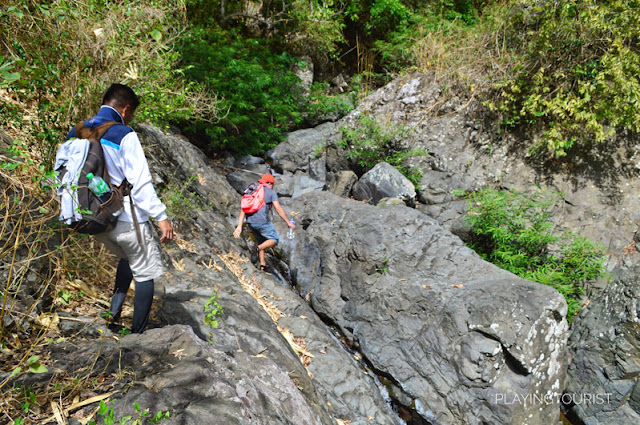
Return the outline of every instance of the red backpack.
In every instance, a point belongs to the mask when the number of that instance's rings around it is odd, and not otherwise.
[[[248,185],[243,192],[243,195],[241,199],[241,208],[244,213],[254,213],[264,206],[266,206],[264,199],[264,185],[257,182],[255,182]]]

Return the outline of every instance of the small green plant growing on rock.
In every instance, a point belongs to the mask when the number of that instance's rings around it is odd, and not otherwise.
[[[421,170],[405,165],[406,160],[415,156],[424,156],[429,153],[421,149],[411,149],[403,142],[409,130],[401,126],[391,123],[384,124],[369,116],[363,114],[351,125],[341,127],[342,138],[338,143],[338,147],[346,151],[346,156],[357,167],[359,172],[364,173],[380,162],[386,162],[395,167],[417,187],[422,177]]]
[[[376,267],[376,272],[379,274],[385,274],[388,270],[388,263],[390,259],[391,258],[385,258],[381,263],[381,264],[377,269]]]
[[[165,189],[160,192],[160,196],[167,208],[167,212],[175,221],[178,228],[180,227],[180,224],[193,217],[194,213],[201,208],[198,195],[190,190],[190,186],[198,177],[194,175],[181,184],[170,183]]]
[[[158,411],[155,415],[151,416],[149,409],[142,410],[137,402],[134,405],[137,414],[137,418],[130,416],[126,416],[116,420],[113,407],[110,406],[102,400],[97,413],[102,419],[101,421],[106,425],[116,425],[114,424],[124,425],[128,424],[133,425],[140,425],[143,423],[160,423],[162,420],[170,418],[171,414],[169,410],[165,411]],[[95,421],[89,421],[88,425],[96,425]]]
[[[571,320],[580,309],[580,296],[584,293],[583,284],[606,276],[604,248],[598,246],[587,239],[568,232],[556,232],[553,220],[552,206],[562,197],[559,193],[542,191],[529,194],[512,191],[501,191],[488,188],[468,195],[469,211],[464,218],[473,230],[472,240],[467,243],[473,249],[484,259],[523,278],[551,286],[558,290],[566,299],[568,306],[567,320]]]
[[[323,157],[326,153],[326,148],[325,143],[320,143],[314,147],[314,150],[312,156],[313,159],[319,159]]]
[[[325,83],[313,82],[309,95],[309,101],[306,107],[308,113],[311,117],[316,118],[329,117],[334,116],[339,118],[344,116],[349,112],[354,109],[355,98],[354,97],[354,92],[345,93],[345,94],[332,95],[328,93],[329,83]]]
[[[219,320],[223,313],[223,309],[218,301],[219,297],[217,293],[215,293],[205,302],[204,307],[205,316],[204,319],[204,324],[211,326],[212,329],[216,329],[219,324]],[[209,343],[213,344],[212,334],[210,333]]]

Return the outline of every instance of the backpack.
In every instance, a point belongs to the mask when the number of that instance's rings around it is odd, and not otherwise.
[[[241,208],[244,213],[254,213],[266,205],[264,198],[265,197],[264,190],[264,185],[256,182],[250,184],[244,189],[242,198],[241,199]]]
[[[125,179],[119,187],[111,184],[100,140],[106,131],[118,122],[108,122],[93,128],[86,128],[82,122],[75,126],[76,137],[65,142],[57,149],[55,170],[58,174],[58,193],[61,198],[61,211],[60,220],[66,223],[77,232],[87,234],[97,234],[113,229],[117,223],[118,217],[113,215],[123,208],[123,197],[130,194],[131,184]],[[110,199],[102,204],[97,197],[88,187],[87,173],[102,177],[109,185],[112,191]]]

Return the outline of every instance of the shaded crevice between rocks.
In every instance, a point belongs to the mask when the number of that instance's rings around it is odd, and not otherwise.
[[[404,393],[402,389],[402,384],[395,379],[392,375],[384,371],[377,369],[369,359],[358,349],[353,337],[348,336],[341,330],[339,325],[328,316],[315,310],[311,302],[305,300],[310,307],[324,324],[329,332],[334,338],[356,361],[356,362],[365,374],[372,376],[379,388],[384,387],[387,394],[382,397],[389,401],[391,409],[408,425],[434,425],[435,423],[429,421],[419,414],[413,403],[406,405],[401,402],[398,396],[394,396],[395,391],[394,388],[403,392],[403,396],[409,398],[414,399],[409,395]],[[279,273],[273,276],[279,279],[283,279],[282,283],[286,283],[297,295],[304,299],[298,289],[294,276],[290,273],[279,274]],[[278,255],[272,257],[279,262],[280,269],[283,268],[289,271],[289,265],[283,257]]]
[[[371,361],[357,348],[357,343],[341,331],[340,327],[324,315],[316,313],[321,319],[331,334],[352,357],[363,371],[366,375],[372,376],[379,388],[384,387],[386,394],[382,395],[388,402],[395,413],[403,420],[406,425],[436,425],[436,422],[430,422],[421,415],[412,403],[408,405],[402,403],[396,391],[401,391],[404,398],[415,399],[410,395],[405,393],[400,382],[399,382],[390,374],[375,367]]]
[[[557,310],[555,309],[551,309],[553,310],[546,310],[547,313],[550,313],[551,318],[554,320],[555,320],[556,324],[560,323],[564,318],[561,313]]]
[[[508,349],[503,345],[501,344],[504,355],[505,360],[505,364],[513,373],[523,376],[527,376],[531,374],[522,363],[514,356],[510,353]]]
[[[297,333],[296,330],[289,331],[288,326],[293,324],[295,328],[295,323],[280,323],[280,319],[285,319],[290,317],[287,312],[281,312],[277,303],[273,305],[268,302],[265,305],[264,300],[269,296],[263,297],[260,289],[260,285],[254,286],[247,278],[245,274],[247,270],[238,266],[238,254],[230,253],[221,256],[222,260],[241,283],[243,289],[251,295],[258,303],[271,317],[278,327],[278,330],[287,341],[291,347],[298,356],[303,366],[310,372],[309,366],[312,362],[313,355],[307,349],[307,344],[305,340],[304,331]],[[296,293],[300,299],[302,298],[298,292],[292,290],[290,281],[285,280],[283,276],[278,273],[273,266],[276,261],[284,267],[288,267],[287,263],[282,261],[281,256],[276,249],[269,254],[268,262],[270,265],[270,277],[264,279],[272,282],[276,285],[267,285],[269,292],[275,289],[277,293],[283,291],[289,292],[293,297]],[[378,395],[382,395],[382,399],[375,409],[375,415],[370,416],[365,414],[366,420],[374,420],[369,418],[377,417],[379,412],[384,423],[399,425],[407,425],[404,421],[399,418],[397,411],[394,410],[392,405],[381,389],[382,385],[377,386]],[[346,406],[353,403],[353,400],[346,399],[341,402],[340,391],[337,394],[328,389],[329,397],[334,399]],[[344,345],[340,342],[335,340],[331,345],[338,350],[342,349],[345,356],[353,358],[348,350],[344,350]],[[375,385],[374,373],[369,373],[368,379],[363,378],[359,378],[368,385]],[[319,330],[325,323],[322,319],[315,318]],[[328,329],[324,328],[327,333],[333,338],[336,338],[335,334]],[[316,388],[323,389],[323,383],[327,380],[319,379],[318,383],[321,385]],[[355,406],[357,411],[361,413],[371,408],[366,406],[362,410],[358,410],[358,406]],[[305,309],[309,309],[308,304],[303,301],[301,305],[305,305]],[[281,295],[276,295],[276,300],[282,300]],[[336,411],[344,408],[337,404]],[[348,367],[359,368],[360,366],[355,364]],[[307,315],[311,316],[310,312],[308,310]],[[328,382],[334,382],[330,378]],[[301,317],[306,320],[305,316],[299,316]],[[279,286],[282,290],[277,290]],[[296,334],[301,336],[296,338]],[[373,381],[369,382],[373,377]],[[312,342],[315,342],[312,337]],[[313,380],[313,375],[310,375]]]
[[[385,387],[389,395],[388,399],[394,411],[398,413],[401,418],[405,421],[407,425],[435,425],[435,423],[429,421],[420,414],[416,408],[413,401],[408,405],[402,403],[399,396],[395,391],[401,391],[404,398],[416,399],[403,391],[401,384],[391,375],[374,367],[372,363],[361,353],[357,352],[360,356],[360,364],[366,372],[374,376],[375,380]]]
[[[486,332],[481,329],[470,329],[470,332],[476,332],[482,335],[487,338],[495,341],[499,343],[503,352],[505,360],[505,365],[513,372],[518,375],[525,376],[529,376],[530,372],[525,365],[514,356],[508,349],[500,339],[493,334]]]

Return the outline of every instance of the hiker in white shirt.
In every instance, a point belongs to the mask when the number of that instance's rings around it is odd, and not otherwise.
[[[132,280],[136,280],[132,333],[143,333],[146,327],[151,309],[154,290],[154,280],[164,274],[158,245],[153,238],[149,217],[153,218],[161,231],[160,242],[167,243],[173,239],[173,228],[167,216],[165,206],[158,197],[152,184],[151,176],[146,158],[136,132],[128,126],[139,103],[139,99],[133,90],[127,86],[119,84],[112,84],[105,93],[102,106],[97,115],[84,123],[84,127],[91,128],[107,122],[114,121],[120,123],[109,128],[100,140],[105,156],[105,161],[111,182],[116,187],[126,179],[132,185],[131,194],[135,211],[131,211],[130,201],[126,199],[124,203],[124,212],[119,216],[118,223],[113,230],[95,235],[108,249],[121,258],[118,265],[110,311],[112,324],[119,321],[124,301]],[[134,216],[139,223],[140,238],[138,238]],[[67,138],[75,137],[73,128]]]

